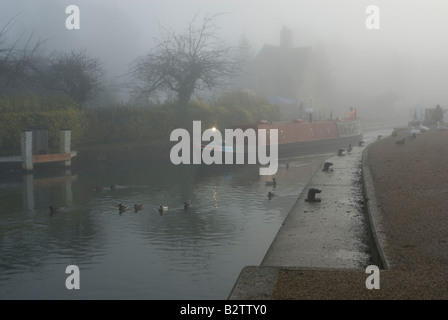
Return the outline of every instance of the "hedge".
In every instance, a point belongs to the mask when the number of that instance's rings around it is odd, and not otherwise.
[[[213,101],[195,100],[184,107],[174,102],[160,105],[142,106],[137,107],[121,105],[97,108],[82,109],[70,98],[59,96],[46,97],[26,96],[4,97],[0,98],[0,150],[20,149],[20,141],[21,131],[31,126],[43,126],[48,127],[49,147],[58,147],[59,139],[59,129],[64,128],[72,129],[72,145],[102,143],[149,141],[164,139],[168,139],[173,129],[180,128],[190,129],[194,120],[201,120],[203,129],[214,126],[220,128],[231,128],[232,125],[252,123],[261,119],[275,121],[279,119],[279,109],[261,98],[250,96],[245,93],[234,92],[225,94]]]

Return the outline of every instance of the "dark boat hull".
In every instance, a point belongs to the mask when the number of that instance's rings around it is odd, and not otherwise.
[[[332,121],[318,122],[304,122],[300,120],[291,122],[273,123],[265,121],[258,122],[252,125],[235,126],[234,130],[240,129],[239,134],[239,140],[234,136],[232,141],[226,137],[227,142],[223,141],[217,144],[214,142],[208,145],[202,145],[200,151],[211,153],[217,158],[222,159],[221,163],[225,163],[226,155],[233,154],[233,159],[232,163],[239,164],[253,164],[261,162],[260,159],[273,159],[274,154],[271,155],[271,142],[276,143],[278,152],[277,153],[278,159],[334,152],[338,153],[339,149],[347,149],[349,146],[356,147],[363,138],[363,134],[360,128],[359,121],[355,120]],[[243,134],[247,134],[247,139],[240,138]],[[257,140],[266,135],[263,139]]]
[[[330,153],[338,153],[339,149],[347,149],[349,146],[356,147],[363,138],[363,133],[342,137],[314,140],[290,143],[278,145],[278,160],[289,158]],[[243,162],[237,160],[238,156],[242,151],[237,151],[236,146],[233,146],[233,152],[226,152],[214,151],[222,161],[223,165],[226,161],[226,153],[233,153],[233,164],[251,164],[258,163],[259,158],[257,152],[261,152],[256,148],[254,149],[255,153],[249,153],[247,146],[244,146],[243,157]],[[265,153],[271,158],[272,158],[270,147],[266,145],[266,149]]]
[[[333,120],[318,122],[305,122],[299,119],[289,122],[279,122],[275,123],[264,121],[260,121],[253,125],[239,126],[234,126],[243,130],[253,129],[257,132],[261,132],[261,134],[267,134],[266,143],[268,150],[271,143],[270,131],[274,129],[277,130],[277,137],[275,141],[278,147],[278,157],[281,158],[293,157],[333,152],[337,153],[340,148],[349,148],[349,145],[356,146],[363,139],[363,135],[360,129],[360,124],[358,120]],[[238,152],[236,145],[233,146],[234,152]]]

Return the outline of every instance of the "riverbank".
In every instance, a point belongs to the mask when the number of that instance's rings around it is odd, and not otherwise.
[[[257,267],[250,267],[242,272],[242,277],[236,285],[229,299],[318,300],[343,300],[448,299],[448,232],[446,227],[448,220],[448,181],[444,163],[448,156],[448,131],[431,130],[417,135],[416,139],[409,139],[410,129],[404,129],[395,137],[389,136],[373,143],[364,150],[362,165],[364,185],[370,191],[364,194],[373,194],[374,198],[364,199],[373,211],[376,236],[387,263],[385,268],[380,269],[380,289],[366,289],[366,280],[369,275],[364,268],[304,268],[300,265],[284,267],[280,266],[258,267],[263,270],[255,271]],[[371,173],[371,181],[365,181],[365,172]],[[404,138],[406,143],[400,144],[395,143]],[[252,277],[244,279],[244,273]],[[246,286],[243,291],[239,285]]]

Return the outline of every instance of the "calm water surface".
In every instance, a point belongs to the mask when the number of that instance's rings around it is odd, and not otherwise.
[[[0,299],[226,299],[242,268],[247,265],[259,265],[286,215],[309,178],[325,159],[325,155],[286,160],[280,164],[276,177],[278,182],[276,188],[265,184],[272,177],[260,176],[256,166],[218,166],[212,167],[193,165],[175,166],[167,163],[140,161],[111,163],[73,170],[64,175],[46,171],[27,175],[9,175],[0,179]],[[80,290],[69,290],[65,287],[66,267],[73,264],[80,268]],[[64,211],[50,215],[49,205],[65,207]],[[161,216],[157,208],[162,204],[167,205],[169,210]],[[118,203],[129,205],[130,209],[120,214]],[[193,205],[186,211],[182,203],[189,199]],[[134,212],[134,203],[145,205],[141,211]],[[277,195],[269,201],[267,191],[272,191]],[[95,191],[96,186],[105,186],[103,191]],[[111,184],[119,185],[114,191],[110,189]]]
[[[322,155],[284,160],[280,165],[276,176],[278,183],[276,187],[266,186],[266,181],[272,177],[260,176],[256,166],[234,166],[224,165],[212,167],[193,165],[174,166],[164,162],[139,161],[110,163],[77,169],[62,175],[47,171],[26,175],[20,173],[0,177],[0,299],[226,299],[243,267],[249,265],[259,265],[287,214],[310,177],[329,155]],[[64,284],[69,275],[64,272],[68,265],[77,265],[80,270],[80,290],[68,290]],[[50,215],[49,205],[65,207],[63,212]],[[119,214],[118,203],[129,205],[129,210]],[[169,210],[161,216],[157,208],[162,204],[167,205]],[[134,203],[145,205],[141,211],[134,213]],[[184,211],[183,202],[191,199],[192,207]],[[267,191],[273,191],[276,196],[269,201]],[[95,186],[104,186],[104,190],[96,191]],[[112,184],[119,185],[114,191],[109,188]]]

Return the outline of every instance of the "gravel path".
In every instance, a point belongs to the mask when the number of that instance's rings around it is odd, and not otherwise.
[[[380,270],[380,289],[366,289],[366,280],[369,275],[364,269],[330,270],[305,270],[281,269],[271,298],[275,300],[304,299],[318,300],[323,299],[448,299],[448,131],[431,130],[417,135],[415,139],[410,139],[410,131],[407,127],[395,137],[386,137],[370,146],[366,155],[364,164],[371,172],[375,197],[379,212],[379,221],[377,230],[389,268]],[[405,143],[401,145],[396,142],[405,138]]]

